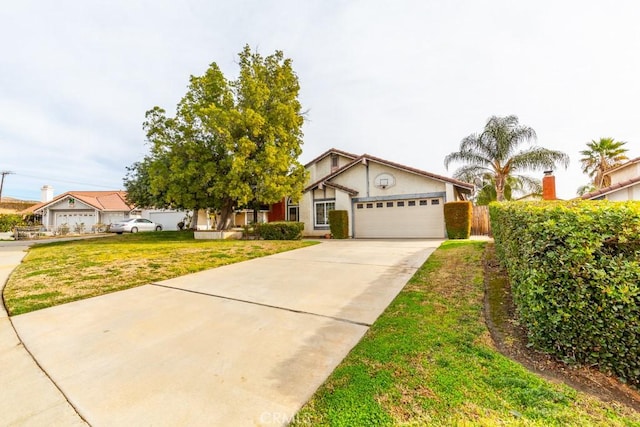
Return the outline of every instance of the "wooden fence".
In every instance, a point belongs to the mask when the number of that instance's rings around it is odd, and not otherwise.
[[[489,219],[489,215],[488,206],[473,206],[473,214],[471,231],[471,235],[484,235],[491,236],[491,228]]]

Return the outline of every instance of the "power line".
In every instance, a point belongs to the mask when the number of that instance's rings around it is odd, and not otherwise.
[[[88,182],[82,182],[67,180],[51,178],[47,178],[28,175],[19,173],[15,175],[29,178],[38,179],[44,181],[53,183],[57,182],[60,183],[75,184],[87,186],[92,187],[98,187],[102,188],[113,189],[115,186],[108,186],[96,184],[86,183]]]
[[[1,176],[0,183],[0,204],[2,201],[2,192],[4,181],[6,175],[13,174],[13,172],[9,171],[2,171],[1,173],[0,171]]]

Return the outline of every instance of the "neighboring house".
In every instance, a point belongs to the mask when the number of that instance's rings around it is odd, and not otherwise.
[[[529,193],[529,194],[522,196],[518,198],[514,199],[514,201],[521,201],[525,202],[532,201],[538,201],[542,200],[542,195],[537,193]]]
[[[640,200],[640,157],[628,161],[621,165],[613,168],[605,172],[611,179],[611,185],[589,193],[580,197],[586,200],[606,200],[617,201]]]
[[[348,211],[350,236],[356,238],[445,238],[444,203],[467,199],[473,189],[473,185],[385,160],[366,154],[359,156],[332,148],[305,165],[310,174],[310,180],[299,203],[287,199],[283,210],[281,206],[276,210],[284,213],[284,219],[303,222],[305,226],[304,234],[308,236],[321,236],[329,233],[329,211],[336,209]]]
[[[56,231],[60,226],[65,225],[71,230],[80,228],[84,231],[91,231],[93,226],[97,224],[109,224],[125,218],[129,218],[133,209],[126,200],[126,192],[120,191],[72,191],[53,197],[53,191],[51,187],[46,186],[42,188],[44,201],[22,212],[25,213],[32,213],[41,219],[41,223],[50,231]]]
[[[187,220],[191,217],[191,211],[186,211],[171,209],[142,209],[139,216],[150,220],[158,224],[161,224],[164,231],[174,231],[179,229],[178,223],[185,222],[185,227],[189,228],[190,224]]]

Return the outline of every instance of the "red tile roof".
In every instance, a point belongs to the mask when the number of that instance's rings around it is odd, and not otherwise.
[[[329,155],[332,154],[338,154],[348,158],[355,159],[360,156],[355,154],[333,148],[331,148],[315,158],[304,165],[306,167],[305,168],[312,164],[317,162]]]
[[[623,188],[628,187],[637,183],[640,183],[640,176],[638,176],[627,180],[623,181],[610,186],[599,189],[583,195],[580,199],[586,200],[593,199],[597,197],[602,196]]]
[[[74,198],[94,208],[104,212],[109,211],[130,211],[135,207],[127,202],[126,197],[127,192],[117,190],[115,191],[70,191],[57,196],[49,202],[40,203],[25,210],[23,213],[32,213],[45,207],[56,203],[65,198]]]

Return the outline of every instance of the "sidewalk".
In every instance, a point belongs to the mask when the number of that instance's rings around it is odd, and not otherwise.
[[[80,426],[86,425],[59,390],[35,362],[31,356],[25,349],[16,335],[2,303],[0,306],[0,426]],[[12,270],[19,264],[26,253],[27,245],[13,244],[9,246],[0,247],[0,292],[1,292]]]

